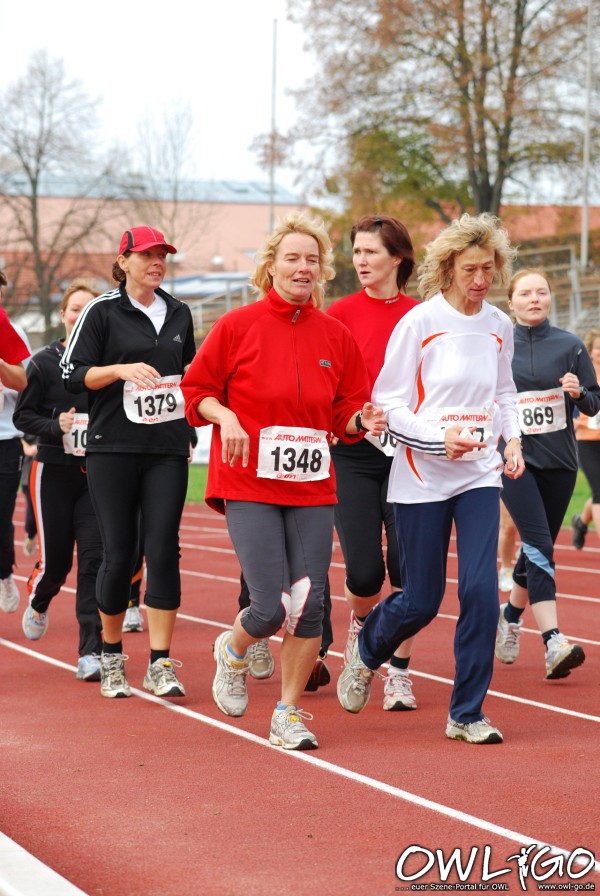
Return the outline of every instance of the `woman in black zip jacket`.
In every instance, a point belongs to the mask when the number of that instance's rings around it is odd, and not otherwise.
[[[28,581],[29,601],[22,620],[23,632],[29,640],[39,640],[47,631],[49,605],[62,587],[73,564],[74,549],[77,544],[77,581],[75,611],[79,626],[79,655],[76,678],[97,681],[100,677],[101,624],[95,597],[96,577],[102,558],[102,546],[98,524],[90,497],[85,466],[85,449],[87,414],[87,395],[83,393],[74,398],[65,391],[60,362],[65,350],[65,341],[57,339],[33,356],[27,368],[27,386],[18,398],[13,417],[14,425],[37,438],[37,453],[31,467],[29,484],[36,520],[41,555]],[[76,280],[68,287],[61,302],[60,314],[68,339],[81,312],[100,293],[84,280]]]
[[[159,288],[167,269],[167,254],[176,252],[158,229],[139,225],[123,233],[112,276],[120,285],[89,304],[77,323],[62,362],[67,389],[74,393],[88,391],[90,417],[87,444],[87,464],[90,492],[99,521],[105,555],[98,574],[96,593],[102,623],[101,694],[110,698],[130,696],[122,644],[122,630],[139,543],[140,512],[143,522],[147,577],[145,598],[150,640],[150,661],[142,686],[158,696],[182,696],[186,693],[174,670],[181,663],[170,658],[171,641],[181,594],[179,563],[179,527],[187,489],[190,438],[179,381],[196,353],[190,308]]]
[[[551,292],[547,276],[538,269],[523,269],[514,276],[509,287],[509,306],[516,320],[514,336],[513,378],[518,392],[517,399],[526,471],[517,482],[503,475],[503,500],[519,531],[522,548],[513,573],[513,587],[507,603],[501,606],[495,652],[503,663],[513,663],[518,657],[521,616],[529,600],[546,649],[546,679],[566,678],[571,670],[584,662],[585,654],[580,645],[570,643],[558,628],[553,548],[575,486],[578,464],[573,418],[574,407],[591,416],[600,411],[600,391],[593,366],[581,340],[572,333],[552,326],[548,319],[551,303]]]

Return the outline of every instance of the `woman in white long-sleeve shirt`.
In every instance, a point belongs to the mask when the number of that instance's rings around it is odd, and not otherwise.
[[[404,640],[413,636],[436,617],[445,591],[447,555],[452,526],[456,526],[457,538],[460,613],[455,636],[456,674],[445,735],[472,743],[501,743],[503,735],[484,717],[482,706],[492,675],[498,609],[496,564],[501,476],[504,463],[496,447],[501,434],[507,442],[505,457],[507,475],[517,478],[523,471],[511,362],[513,349],[512,325],[506,314],[484,301],[495,278],[508,282],[514,251],[499,221],[486,213],[476,217],[464,215],[444,230],[429,246],[419,276],[419,290],[425,302],[406,313],[390,337],[383,366],[372,395],[385,412],[389,431],[398,443],[390,475],[388,499],[393,505],[402,566],[403,591],[381,602],[372,610],[358,639],[353,660],[338,680],[338,696],[344,709],[357,713],[367,704],[372,676]]]

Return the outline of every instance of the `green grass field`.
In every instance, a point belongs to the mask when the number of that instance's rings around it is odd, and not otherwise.
[[[187,497],[188,501],[194,503],[200,503],[204,500],[204,496],[206,484],[207,466],[202,464],[192,464],[190,467],[190,472]],[[579,472],[575,489],[563,525],[570,528],[570,519],[574,513],[580,512],[586,500],[590,493],[588,485],[582,473]]]

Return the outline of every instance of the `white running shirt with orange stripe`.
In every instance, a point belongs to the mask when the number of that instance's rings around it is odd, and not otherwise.
[[[390,434],[398,441],[389,480],[388,501],[398,503],[420,503],[444,500],[469,489],[489,486],[500,487],[503,464],[497,445],[501,435],[507,440],[520,434],[516,404],[516,391],[512,377],[513,331],[511,321],[505,313],[485,301],[477,314],[468,316],[456,311],[440,293],[412,309],[401,319],[390,337],[383,367],[373,389],[373,402],[384,409]],[[484,441],[486,448],[457,461],[445,457],[444,428],[453,424],[477,428],[474,437]]]

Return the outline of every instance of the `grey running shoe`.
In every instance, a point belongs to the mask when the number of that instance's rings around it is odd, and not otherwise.
[[[588,530],[588,525],[584,524],[579,514],[574,514],[571,521],[572,531],[572,543],[575,548],[579,550],[584,548],[586,535]]]
[[[546,669],[546,678],[551,680],[564,678],[570,675],[571,670],[583,664],[585,657],[584,649],[579,644],[570,644],[567,638],[560,633],[555,633],[550,638],[547,644],[545,661]]]
[[[122,632],[143,632],[144,628],[143,621],[143,617],[140,608],[137,606],[132,606],[127,608],[122,627]]]
[[[347,639],[344,651],[344,663],[347,667],[351,662],[355,643],[362,626],[358,621],[353,610],[351,612],[350,617],[350,621]]]
[[[337,693],[339,702],[344,709],[353,713],[358,713],[366,706],[370,698],[371,681],[375,673],[362,662],[359,652],[358,642],[355,638],[351,661],[343,670],[337,682]]]
[[[227,645],[231,639],[232,631],[225,631],[218,636],[214,645],[214,655],[217,667],[212,689],[213,699],[221,711],[228,715],[236,717],[243,716],[247,708],[248,702],[246,679],[249,669],[248,659],[235,660],[226,650]]]
[[[100,660],[100,656],[93,654],[91,655],[84,655],[79,658],[76,675],[76,679],[88,681],[98,681],[101,679]]]
[[[522,618],[516,623],[507,623],[504,613],[507,603],[500,605],[499,619],[495,647],[495,656],[502,662],[508,664],[514,663],[519,654],[519,640],[520,630],[523,624]]]
[[[118,654],[102,653],[100,658],[101,680],[101,695],[110,698],[123,698],[131,696],[131,690],[126,678],[125,671],[125,661],[129,656],[119,653]]]
[[[273,712],[269,738],[270,743],[282,747],[287,750],[312,750],[318,747],[317,739],[305,726],[303,719],[312,720],[313,715],[294,706],[289,706],[284,710],[278,711],[277,709]]]
[[[417,708],[417,703],[412,691],[412,683],[407,670],[401,669],[390,669],[385,681],[384,692],[383,709],[387,711],[400,711],[413,710]]]
[[[36,611],[29,604],[24,613],[22,620],[22,628],[25,635],[28,639],[34,641],[43,637],[49,626],[48,613],[40,613]]]
[[[470,723],[460,723],[452,720],[449,715],[446,730],[446,736],[451,739],[461,740],[474,744],[495,744],[504,742],[501,732],[491,725],[490,721],[485,717],[478,721]]]
[[[183,685],[178,679],[175,673],[175,667],[179,668],[183,665],[180,661],[170,658],[160,658],[153,663],[149,665],[143,682],[143,688],[158,696],[185,696],[185,690]]]
[[[265,679],[269,678],[273,675],[275,667],[275,661],[270,649],[269,640],[265,638],[251,645],[248,651],[249,671],[252,678],[259,679]]]
[[[12,575],[0,580],[0,609],[7,613],[12,613],[16,611],[19,605],[20,597],[18,589]]]

